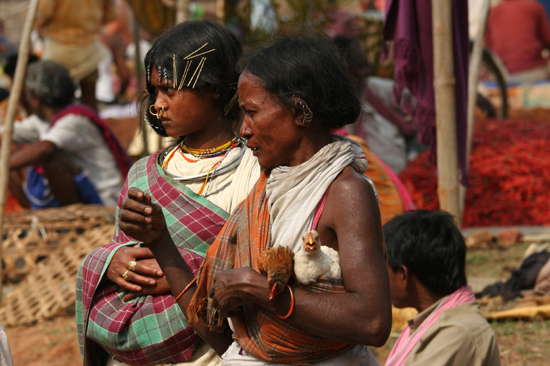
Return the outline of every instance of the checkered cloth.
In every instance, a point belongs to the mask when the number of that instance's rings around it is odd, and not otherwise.
[[[123,233],[117,226],[111,243],[94,249],[83,261],[77,276],[76,312],[79,343],[84,365],[104,365],[107,353],[121,361],[131,365],[146,365],[187,361],[192,355],[200,340],[188,324],[187,320],[178,305],[174,303],[172,295],[144,296],[128,302],[121,300],[125,292],[117,292],[115,285],[108,281],[104,275],[116,250],[122,246],[133,245],[138,243]],[[196,275],[201,265],[207,249],[223,226],[229,214],[206,199],[194,193],[182,184],[168,177],[157,163],[158,152],[147,158],[141,159],[132,166],[118,201],[118,211],[129,187],[136,187],[150,194],[153,200],[162,206],[169,231],[187,265]]]
[[[271,240],[268,206],[265,189],[267,177],[263,172],[252,193],[234,211],[216,240],[209,249],[201,272],[197,290],[188,309],[189,324],[196,324],[199,318],[205,318],[208,310],[205,306],[208,290],[212,286],[215,274],[219,271],[248,266],[259,272],[258,263],[258,256],[269,244]],[[233,323],[239,344],[248,353],[268,362],[296,364],[314,364],[334,357],[350,349],[353,345],[330,341],[309,333],[290,324],[287,320],[281,319],[264,308],[248,302],[243,307],[243,315],[231,318]],[[342,279],[326,280],[317,279],[319,282],[302,287],[314,292],[345,292]],[[211,330],[223,332],[227,324],[218,327],[214,324],[209,324]]]

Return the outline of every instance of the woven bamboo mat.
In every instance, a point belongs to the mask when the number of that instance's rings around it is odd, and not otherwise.
[[[47,258],[37,263],[35,268],[19,283],[9,292],[4,296],[0,312],[0,322],[5,326],[27,325],[63,314],[74,309],[77,271],[83,259],[90,251],[96,247],[109,242],[114,230],[114,225],[103,225],[85,231],[73,241],[71,236],[62,236],[59,245]]]
[[[88,205],[79,204],[64,207],[39,210],[27,210],[14,214],[7,215],[4,230],[2,262],[4,271],[4,283],[19,283],[25,276],[36,268],[37,263],[46,258],[54,251],[75,243],[81,234],[93,228],[114,224],[114,218],[115,208],[96,205]]]

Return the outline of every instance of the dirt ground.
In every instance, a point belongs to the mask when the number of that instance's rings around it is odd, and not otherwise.
[[[81,360],[77,341],[74,314],[69,314],[28,326],[6,328],[15,366],[72,366],[81,364]],[[550,334],[550,320],[537,320],[535,321],[508,321],[492,323],[498,338],[501,351],[501,357],[503,366],[530,365],[545,365],[550,355],[550,338],[539,336],[543,334]],[[507,268],[519,266],[523,248],[488,251],[468,254],[468,265],[471,275],[498,277],[505,276]],[[549,110],[538,109],[511,111],[509,119],[541,119],[550,120]],[[396,338],[392,336],[384,347],[374,350],[377,359],[383,364]]]
[[[81,361],[76,334],[76,325],[73,313],[68,314],[27,327],[12,327],[6,329],[14,361],[15,366],[67,366],[80,365]],[[510,319],[502,321],[493,321],[491,324],[497,336],[501,354],[502,366],[539,366],[548,365],[548,359],[550,355],[550,339],[541,335],[550,334],[550,320],[537,319],[529,320],[515,320]],[[476,279],[493,280],[509,278],[511,269],[519,267],[523,255],[530,243],[520,243],[505,249],[494,248],[474,250],[469,250],[467,254],[467,273],[469,281],[476,292],[484,287],[475,288]],[[373,349],[376,358],[382,366],[398,336],[397,332],[392,334],[386,344],[380,348]]]

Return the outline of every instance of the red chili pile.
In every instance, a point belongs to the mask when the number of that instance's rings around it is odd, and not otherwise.
[[[470,187],[467,191],[462,227],[530,225],[550,225],[550,123],[537,121],[521,121],[513,120],[501,121],[492,120],[477,123],[475,127],[468,175]],[[435,168],[429,161],[429,152],[424,152],[408,165],[399,175],[412,197],[418,208],[438,209],[437,180]]]

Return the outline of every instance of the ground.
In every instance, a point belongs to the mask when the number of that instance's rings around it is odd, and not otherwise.
[[[15,366],[72,366],[81,364],[80,356],[76,334],[76,325],[73,313],[36,324],[34,326],[6,328]],[[518,366],[522,365],[539,366],[548,365],[547,361],[550,356],[550,338],[540,336],[544,334],[550,334],[550,320],[540,320],[524,321],[507,320],[491,323],[496,333],[500,347],[502,366]],[[509,270],[520,265],[522,255],[529,243],[522,243],[506,249],[488,249],[469,251],[467,258],[468,277],[484,278],[506,278],[509,274]],[[392,334],[385,346],[374,350],[377,359],[383,365],[391,348],[397,339],[398,334]]]

